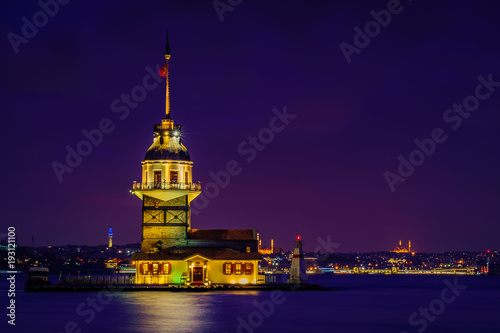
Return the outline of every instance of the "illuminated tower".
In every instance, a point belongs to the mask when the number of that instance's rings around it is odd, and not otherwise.
[[[112,248],[112,239],[113,235],[112,228],[110,225],[108,235],[109,239],[108,248]]]
[[[191,228],[190,217],[190,202],[201,193],[201,185],[193,183],[192,176],[193,163],[190,158],[188,151],[181,141],[181,125],[176,125],[170,116],[169,70],[170,50],[167,32],[167,40],[165,52],[166,65],[160,71],[159,75],[166,78],[166,91],[165,116],[160,123],[153,126],[153,143],[148,149],[142,162],[142,182],[134,182],[132,192],[143,201],[141,251],[146,252],[154,251],[167,247],[187,245],[187,235]]]
[[[408,248],[408,252],[411,253],[411,240],[409,240],[409,241],[408,245],[409,243]]]
[[[300,236],[297,236],[296,246],[295,246],[293,254],[291,266],[290,270],[290,274],[289,283],[300,284],[303,277],[305,273],[304,256],[302,246],[302,241],[300,240]]]

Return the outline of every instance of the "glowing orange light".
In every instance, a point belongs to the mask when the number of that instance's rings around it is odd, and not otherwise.
[[[298,234],[297,239],[298,240],[300,240],[300,236]],[[488,252],[489,252],[489,251],[488,250]]]

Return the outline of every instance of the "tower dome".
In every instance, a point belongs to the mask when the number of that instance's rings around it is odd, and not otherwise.
[[[144,160],[167,160],[186,161],[190,161],[190,156],[188,151],[185,146],[181,142],[181,129],[180,125],[168,126],[174,123],[169,119],[163,119],[162,124],[154,126],[154,139],[153,143],[146,152]]]

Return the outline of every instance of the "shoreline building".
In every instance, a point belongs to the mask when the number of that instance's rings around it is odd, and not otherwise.
[[[258,263],[262,258],[258,251],[257,233],[255,229],[232,230],[224,229],[207,230],[191,228],[191,203],[201,192],[201,184],[193,180],[193,162],[187,149],[182,143],[181,125],[175,124],[170,114],[169,70],[170,50],[167,33],[167,42],[165,52],[166,65],[160,69],[160,75],[166,79],[165,117],[153,127],[154,138],[153,143],[146,152],[142,165],[142,182],[134,182],[131,192],[142,200],[142,224],[141,251],[134,253],[132,259],[136,264],[135,284],[175,284],[198,285],[227,284],[256,284],[258,280]]]

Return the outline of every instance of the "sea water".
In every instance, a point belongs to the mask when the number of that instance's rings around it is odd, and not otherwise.
[[[6,275],[0,275],[2,319],[1,332],[198,332],[336,332],[346,333],[357,332],[387,333],[391,332],[488,333],[500,333],[500,277],[481,276],[351,275],[317,275],[309,277],[308,282],[333,287],[333,291],[274,291],[166,292],[160,291],[126,292],[103,290],[99,292],[24,292],[23,275],[18,275],[15,300],[16,308],[16,326],[8,325],[7,308],[8,304]],[[427,309],[428,317],[420,314],[421,309]],[[454,292],[449,286],[456,286]]]

